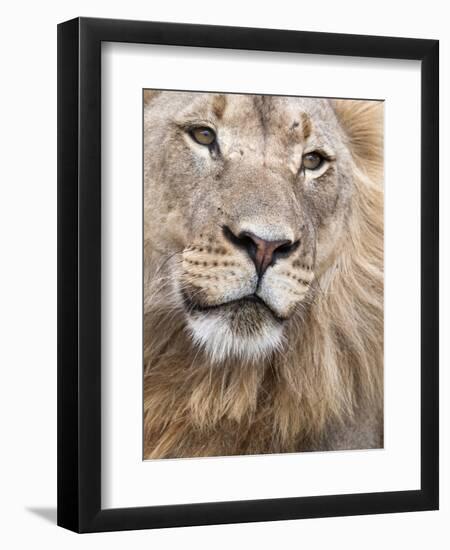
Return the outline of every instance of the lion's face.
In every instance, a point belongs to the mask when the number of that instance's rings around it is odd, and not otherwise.
[[[147,285],[159,280],[159,307],[166,301],[168,310],[182,309],[193,341],[218,362],[231,356],[257,360],[283,345],[286,323],[300,315],[317,290],[319,278],[332,264],[346,235],[346,220],[352,192],[351,157],[331,103],[327,100],[296,98],[162,92],[151,98],[145,109],[145,225]],[[146,298],[146,307],[151,309],[155,289]]]

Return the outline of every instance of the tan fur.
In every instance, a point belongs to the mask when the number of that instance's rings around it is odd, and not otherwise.
[[[193,294],[195,299],[204,292],[204,302],[210,303],[228,281],[230,266],[213,265],[218,262],[237,263],[226,245],[211,237],[202,252],[196,250],[191,263],[186,263],[192,251],[184,236],[190,231],[178,205],[194,194],[195,181],[175,182],[173,190],[155,193],[151,183],[146,188],[145,224],[144,407],[144,458],[157,458],[293,452],[298,451],[379,447],[383,445],[383,226],[382,103],[339,100],[330,103],[342,130],[341,147],[351,153],[345,169],[350,172],[352,189],[348,207],[326,219],[339,225],[339,238],[323,237],[324,258],[317,249],[317,259],[294,259],[284,270],[294,274],[297,267],[305,277],[311,272],[313,278],[290,287],[292,293],[307,293],[286,312],[283,347],[257,361],[229,357],[217,364],[193,342],[186,328],[186,318],[180,305],[173,298],[172,278],[182,269],[180,279],[192,284],[198,258],[208,263],[207,270],[197,274],[200,278],[215,276],[220,280],[215,291],[210,279]],[[157,169],[150,155],[160,155],[152,139],[152,130],[167,119],[167,103],[158,109],[156,105],[146,118],[146,183]],[[212,105],[218,117],[226,116],[228,108],[223,96],[217,96]],[[158,162],[159,174],[179,157],[167,151]],[[314,129],[315,118],[311,115],[300,122],[300,128]],[[162,224],[158,215],[164,216],[164,239],[157,230]],[[155,94],[145,94],[146,105],[150,105]],[[180,168],[186,181],[192,177]],[[231,209],[231,203],[216,208]],[[281,134],[284,130],[277,127],[273,132]]]

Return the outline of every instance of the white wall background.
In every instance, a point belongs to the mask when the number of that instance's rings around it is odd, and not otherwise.
[[[441,40],[441,281],[450,279],[450,209],[449,170],[446,162],[450,144],[449,107],[445,98],[450,98],[450,37],[445,3],[438,0],[398,2],[383,0],[371,3],[354,0],[323,0],[319,3],[296,0],[258,1],[226,0],[222,3],[179,0],[152,2],[105,0],[67,0],[63,2],[19,2],[5,4],[2,13],[1,50],[0,125],[1,144],[0,183],[2,192],[0,201],[1,269],[0,280],[1,366],[3,377],[0,386],[0,542],[4,548],[25,548],[32,545],[53,548],[95,548],[99,546],[141,548],[281,548],[285,547],[367,549],[393,548],[395,544],[408,549],[424,548],[447,549],[450,542],[450,413],[449,400],[450,328],[449,285],[441,285],[441,511],[435,512],[189,528],[79,536],[56,527],[56,255],[56,23],[79,15],[105,17],[280,28],[319,31],[433,38]]]

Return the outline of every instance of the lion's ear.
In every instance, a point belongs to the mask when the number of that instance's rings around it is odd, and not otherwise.
[[[143,94],[144,100],[144,106],[148,106],[152,101],[155,97],[156,97],[161,93],[160,90],[150,90],[146,89],[145,91],[144,89],[144,96]]]
[[[383,160],[383,138],[384,116],[384,101],[346,100],[334,99],[332,103],[338,119],[348,138],[351,152],[355,160],[360,167],[373,173],[382,170]]]

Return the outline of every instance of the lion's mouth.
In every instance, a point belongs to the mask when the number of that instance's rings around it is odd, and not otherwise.
[[[233,309],[241,311],[246,308],[250,310],[258,309],[258,310],[267,312],[269,314],[278,322],[282,322],[286,320],[278,315],[265,301],[255,294],[251,294],[240,298],[217,304],[200,304],[191,300],[188,296],[184,295],[183,296],[186,309],[191,312],[201,312],[206,313],[221,310],[231,310]]]

